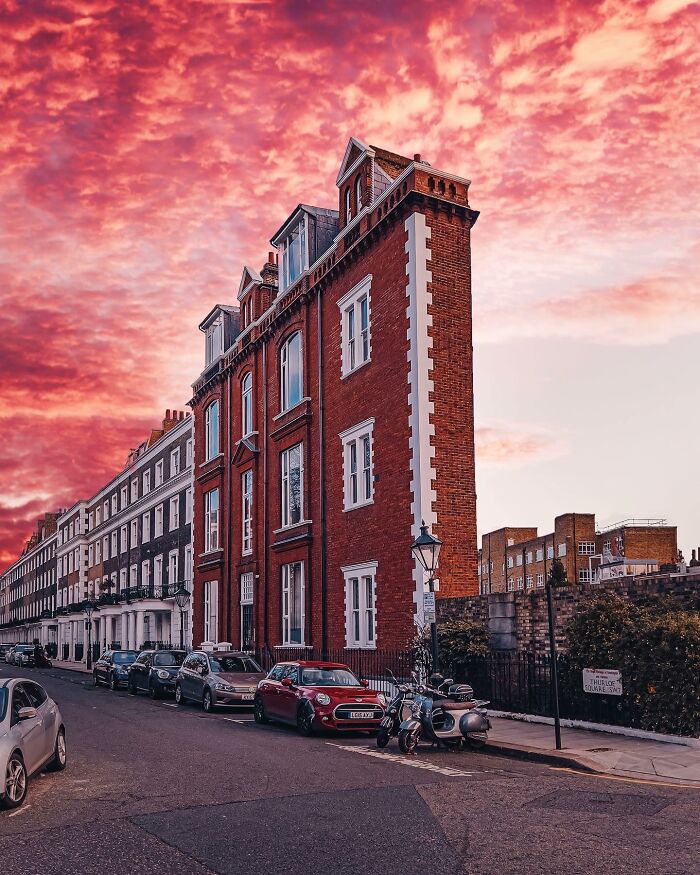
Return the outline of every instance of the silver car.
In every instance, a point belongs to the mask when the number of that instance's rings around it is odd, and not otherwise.
[[[59,708],[40,685],[32,681],[20,678],[0,679],[0,775],[4,776],[0,789],[0,804],[8,808],[18,808],[24,801],[27,794],[29,777],[45,766],[52,771],[62,771],[67,764],[65,729]]]

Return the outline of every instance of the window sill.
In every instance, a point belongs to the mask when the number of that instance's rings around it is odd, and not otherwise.
[[[376,650],[376,643],[370,644],[346,643],[346,649],[359,650]]]
[[[223,553],[223,547],[219,547],[212,550],[208,551],[198,554],[198,558],[215,557],[216,554]]]
[[[357,372],[370,363],[371,363],[371,355],[368,359],[360,363],[350,370],[344,371],[341,375],[341,380],[344,380]]]
[[[369,500],[346,507],[344,507],[343,510],[345,513],[360,509],[374,504],[373,498]]]
[[[214,461],[219,459],[223,459],[224,455],[222,451],[208,459],[198,465],[200,469],[208,465]]]
[[[304,404],[312,400],[310,396],[306,396],[302,398],[301,397],[300,401],[282,411],[273,417],[273,422],[277,421],[303,405]]]
[[[296,643],[285,644],[276,645],[272,648],[275,650],[279,650],[283,649],[287,650],[290,649],[305,650],[309,650],[313,649],[312,645],[308,645]]]
[[[237,440],[235,445],[238,446],[245,440],[249,439],[255,436],[259,436],[259,430],[254,430],[245,434],[238,440]]]
[[[308,525],[312,524],[312,520],[300,520],[299,522],[285,526],[279,528],[275,530],[273,530],[273,534],[278,534],[290,531],[294,529],[304,525]]]

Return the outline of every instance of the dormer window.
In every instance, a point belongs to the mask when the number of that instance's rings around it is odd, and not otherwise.
[[[307,224],[306,215],[303,214],[300,221],[290,232],[281,243],[282,255],[282,290],[289,288],[308,267]]]
[[[363,206],[362,201],[362,178],[363,177],[359,176],[356,182],[356,200],[357,210],[358,214],[361,211]]]
[[[207,366],[210,364],[223,353],[223,316],[219,316],[206,330],[205,339],[206,348],[205,353],[205,362]]]

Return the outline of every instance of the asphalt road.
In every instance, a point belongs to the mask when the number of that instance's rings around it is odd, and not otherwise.
[[[240,873],[364,875],[425,872],[518,875],[525,873],[688,875],[700,872],[700,792],[690,789],[608,779],[470,752],[453,754],[425,751],[408,759],[399,754],[395,743],[383,754],[367,736],[300,738],[294,730],[279,726],[257,727],[249,712],[206,715],[198,708],[94,689],[86,675],[56,670],[16,670],[17,674],[38,677],[62,709],[67,728],[69,766],[62,774],[40,774],[32,780],[26,805],[17,811],[0,813],[0,872],[15,875],[101,875],[118,872],[127,875]],[[0,677],[16,672],[3,665]]]

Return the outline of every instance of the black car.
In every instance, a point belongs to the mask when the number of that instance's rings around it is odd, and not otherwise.
[[[116,690],[122,685],[128,683],[128,669],[138,656],[138,651],[132,650],[106,650],[95,663],[93,667],[93,682],[96,687],[101,683],[109,685],[110,689]]]
[[[130,693],[135,694],[140,690],[148,691],[152,699],[167,694],[174,694],[176,678],[180,667],[187,654],[185,650],[147,650],[141,652],[138,657],[130,666],[127,686]]]

